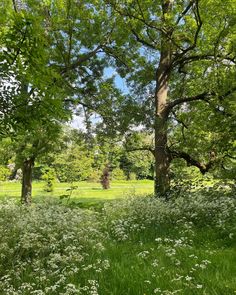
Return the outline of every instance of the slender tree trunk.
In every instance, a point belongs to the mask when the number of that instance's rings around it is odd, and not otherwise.
[[[161,41],[160,60],[159,65],[157,69],[156,76],[155,106],[155,164],[155,172],[156,176],[155,181],[155,195],[165,195],[170,187],[170,181],[169,170],[171,158],[170,158],[167,146],[167,126],[168,114],[167,109],[168,87],[169,75],[171,60],[171,47],[170,40],[167,36],[168,32],[166,32],[161,34]],[[169,11],[171,7],[171,1],[164,1],[163,8],[163,22],[165,22],[164,17]]]
[[[29,205],[31,204],[32,194],[32,173],[34,165],[34,159],[32,158],[28,158],[30,159],[25,160],[23,164],[22,171],[22,186],[21,199],[21,203],[24,204]]]
[[[104,168],[103,173],[101,178],[101,182],[103,189],[109,189],[110,187],[110,173],[109,168],[108,166]]]

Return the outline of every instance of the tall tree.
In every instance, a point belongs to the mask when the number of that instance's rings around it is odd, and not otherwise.
[[[212,167],[217,157],[218,151],[215,150],[212,138],[205,139],[208,144],[203,145],[209,147],[208,158],[202,154],[200,145],[194,148],[199,159],[194,158],[184,146],[174,142],[173,138],[180,125],[186,130],[187,126],[180,116],[192,116],[191,124],[193,128],[198,127],[197,116],[203,125],[197,129],[204,127],[203,121],[208,119],[211,112],[211,126],[215,126],[218,114],[224,118],[225,124],[232,122],[233,114],[230,109],[236,91],[235,78],[235,14],[236,8],[235,1],[204,1],[196,0],[182,1],[162,0],[154,1],[144,0],[122,1],[110,0],[106,2],[116,20],[117,26],[113,34],[114,42],[106,50],[107,54],[115,60],[115,65],[118,69],[119,74],[126,79],[132,90],[133,95],[140,106],[151,114],[151,119],[146,120],[147,115],[143,114],[143,124],[155,130],[155,156],[156,170],[155,193],[163,195],[168,192],[170,185],[170,162],[176,158],[183,158],[190,165],[197,166],[203,175]],[[199,115],[194,117],[195,112]],[[194,136],[198,136],[196,131]],[[175,148],[185,148],[181,150]]]
[[[0,104],[1,108],[0,117],[1,132],[3,136],[10,136],[22,141],[19,145],[18,150],[23,172],[22,195],[22,201],[28,203],[31,198],[32,169],[36,158],[47,145],[51,145],[50,141],[54,141],[56,137],[54,130],[59,130],[59,122],[68,120],[76,104],[97,112],[100,106],[93,103],[96,95],[104,96],[103,91],[103,70],[106,63],[104,56],[99,55],[104,42],[107,42],[108,34],[110,29],[97,14],[96,9],[100,9],[96,1],[89,3],[79,3],[72,1],[45,1],[40,4],[33,1],[12,1],[4,0],[1,4],[8,17],[2,17],[0,61],[1,86]]]

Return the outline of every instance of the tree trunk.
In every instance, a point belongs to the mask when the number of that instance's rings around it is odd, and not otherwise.
[[[161,117],[162,116],[156,116],[155,129],[155,175],[156,173],[155,182],[155,195],[158,196],[165,196],[168,191],[170,187],[170,178],[169,174],[170,160],[167,147],[167,124],[166,119]]]
[[[23,164],[22,171],[22,186],[21,199],[21,203],[24,204],[29,205],[31,204],[32,194],[32,173],[34,165],[34,159],[32,158],[28,158],[30,159],[25,160]]]
[[[161,42],[160,59],[156,74],[155,108],[155,170],[156,175],[155,182],[155,196],[161,196],[165,195],[168,191],[170,187],[170,181],[169,170],[171,158],[170,158],[167,146],[167,127],[168,113],[167,109],[168,87],[169,76],[171,60],[171,49],[170,38],[167,38],[170,33],[169,34],[167,29],[166,32],[161,34]],[[163,23],[165,23],[165,16],[169,11],[171,7],[171,1],[165,1],[163,5]]]
[[[110,174],[109,167],[105,167],[103,171],[102,177],[101,178],[101,182],[103,189],[109,189],[110,187]]]

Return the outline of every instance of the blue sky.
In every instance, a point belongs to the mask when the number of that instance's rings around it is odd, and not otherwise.
[[[104,74],[106,78],[108,78],[113,77],[111,76],[115,77],[114,82],[115,80],[115,85],[124,93],[126,94],[129,93],[129,90],[126,83],[125,79],[121,78],[119,74],[117,73],[115,69],[111,67],[107,67],[106,69],[105,67]]]

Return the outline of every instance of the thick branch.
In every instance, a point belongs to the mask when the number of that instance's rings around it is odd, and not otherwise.
[[[188,166],[194,166],[198,168],[203,175],[207,172],[213,167],[215,160],[215,153],[211,152],[210,155],[210,159],[208,163],[204,164],[205,163],[200,162],[193,158],[188,154],[184,152],[176,151],[170,151],[169,149],[169,153],[172,160],[176,158],[180,158],[185,160]]]
[[[201,94],[190,97],[185,97],[178,99],[177,99],[173,101],[168,103],[166,107],[166,110],[167,114],[176,106],[183,103],[188,102],[197,101],[199,100],[206,101],[206,98],[214,93],[203,92]]]
[[[190,97],[184,97],[173,101],[168,103],[166,107],[166,113],[169,114],[172,109],[176,106],[183,103],[187,102],[198,101],[200,100],[209,103],[209,102],[208,98],[218,94],[215,92],[203,92],[203,93]],[[221,101],[236,91],[236,87],[231,87],[233,88],[229,90],[222,94],[218,96],[218,99]],[[220,111],[220,109],[215,108],[216,111]],[[231,116],[231,114],[229,114],[225,113],[225,115]],[[223,113],[223,111],[220,112]]]
[[[228,56],[230,55],[213,54],[208,53],[204,54],[196,55],[191,55],[183,57],[183,56],[177,55],[172,65],[172,67],[176,67],[177,65],[181,65],[182,67],[187,64],[195,61],[208,60],[214,60],[219,59],[226,62],[227,61],[231,63],[236,63],[236,56],[232,57]]]

